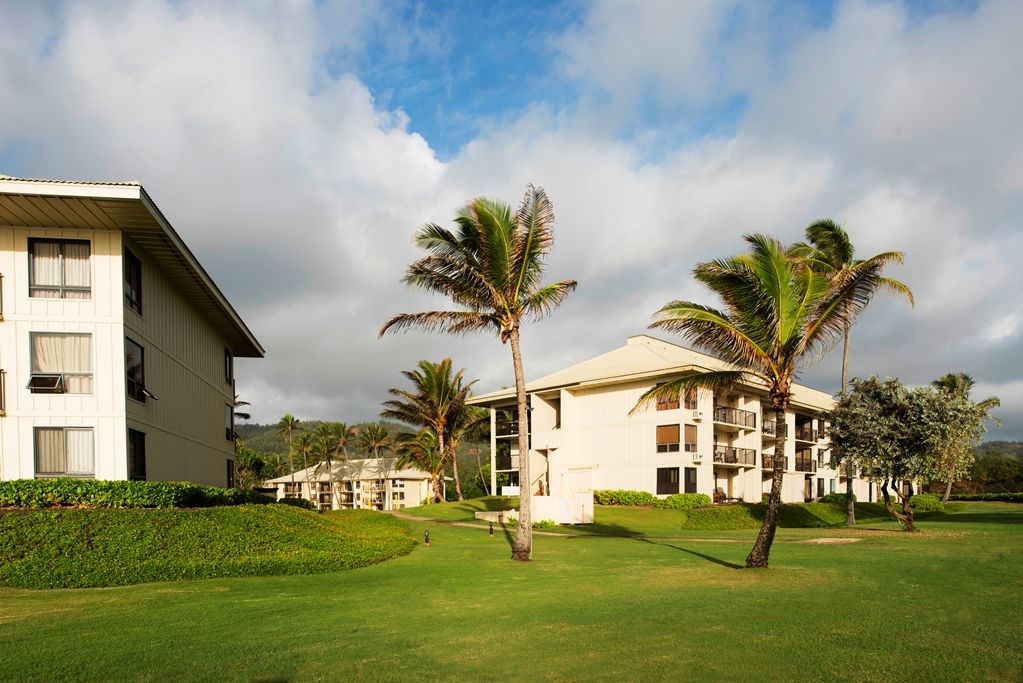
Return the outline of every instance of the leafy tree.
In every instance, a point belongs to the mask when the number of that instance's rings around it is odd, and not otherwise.
[[[525,382],[520,349],[520,329],[524,318],[540,319],[557,307],[577,285],[574,279],[543,285],[545,262],[553,241],[553,209],[543,189],[529,186],[516,213],[505,203],[484,198],[474,199],[457,214],[455,232],[431,223],[421,229],[416,236],[417,245],[429,254],[410,264],[404,280],[408,285],[447,295],[461,310],[398,314],[385,323],[379,334],[413,328],[459,334],[490,329],[496,331],[502,343],[510,343],[515,379],[519,428],[518,440],[521,492],[518,526],[511,559],[529,561],[532,548],[529,457]]]
[[[837,283],[811,268],[808,261],[795,256],[778,241],[763,235],[748,235],[749,251],[734,257],[696,265],[694,277],[718,295],[724,304],[723,310],[686,301],[671,301],[657,312],[658,319],[650,327],[684,334],[694,345],[734,365],[736,369],[689,375],[657,386],[642,395],[636,407],[660,400],[678,401],[680,396],[698,387],[722,387],[741,381],[764,383],[778,423],[783,425],[791,396],[791,386],[801,365],[812,361],[834,346],[848,323],[862,307],[860,275]],[[760,531],[745,566],[766,568],[776,529],[785,459],[775,457],[770,498]],[[779,429],[776,449],[784,453],[785,432]]]
[[[885,277],[881,274],[886,267],[894,263],[902,264],[905,254],[900,251],[882,252],[866,259],[856,259],[853,245],[845,228],[830,219],[822,219],[806,227],[806,243],[798,243],[792,247],[792,253],[808,260],[814,270],[825,275],[837,286],[850,279],[854,279],[859,283],[856,295],[862,310],[878,291],[884,290],[904,296],[914,306],[914,297],[908,286],[897,280]],[[848,383],[848,363],[850,331],[856,316],[848,310],[843,332],[841,382],[841,393],[845,393]],[[846,525],[853,526],[855,521],[852,468],[847,463],[846,496]]]
[[[275,427],[276,434],[284,441],[287,451],[287,456],[291,475],[292,483],[294,483],[294,466],[292,444],[293,437],[301,428],[301,421],[290,414],[285,414],[278,422]]]
[[[238,488],[249,489],[262,482],[265,477],[264,472],[267,466],[267,455],[246,447],[241,441],[236,441],[236,447],[235,460],[237,483]]]
[[[943,503],[948,502],[954,481],[968,473],[974,461],[972,445],[967,442],[958,442],[945,455],[946,465],[946,488],[942,499]],[[973,378],[965,373],[947,373],[937,380],[930,382],[934,388],[947,394],[959,397],[966,401],[970,401],[970,394],[975,385]],[[991,409],[1000,406],[1000,400],[996,397],[990,397],[982,401],[972,404],[986,416]]]
[[[385,453],[393,450],[394,446],[394,441],[386,427],[378,423],[371,423],[364,426],[358,436],[358,442],[361,447],[374,458],[380,457],[381,451]]]
[[[399,469],[415,467],[431,474],[431,487],[433,491],[433,503],[443,502],[444,498],[443,484],[444,460],[440,454],[440,450],[436,434],[428,429],[424,429],[415,434],[407,433],[401,434],[397,442],[396,451],[399,457],[396,465]]]

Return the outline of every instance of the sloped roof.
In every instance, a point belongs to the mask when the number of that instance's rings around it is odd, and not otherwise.
[[[225,336],[237,357],[262,357],[265,351],[241,318],[138,181],[95,182],[17,178],[0,174],[0,224],[29,227],[107,230],[119,230],[130,236],[168,278],[182,295]]]
[[[526,388],[529,394],[565,388],[578,388],[606,385],[652,378],[668,377],[690,372],[701,372],[735,369],[730,364],[709,355],[646,335],[630,336],[624,346],[527,383]],[[834,401],[828,393],[800,385],[793,385],[793,400],[799,403],[822,408],[830,407]],[[468,402],[475,405],[487,405],[502,402],[515,397],[514,386],[474,397]]]
[[[294,481],[350,481],[393,478],[408,479],[431,479],[431,474],[415,468],[401,469],[397,467],[398,457],[380,458],[357,459],[346,461],[334,461],[329,476],[325,461],[301,470],[294,472]],[[291,474],[266,481],[271,484],[292,482],[293,478]]]

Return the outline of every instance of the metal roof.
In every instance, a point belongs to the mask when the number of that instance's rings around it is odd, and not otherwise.
[[[18,178],[0,175],[0,224],[25,227],[109,230],[120,230],[129,236],[171,281],[182,295],[226,337],[237,357],[263,357],[265,350],[139,182],[134,181],[118,182],[91,182]]]

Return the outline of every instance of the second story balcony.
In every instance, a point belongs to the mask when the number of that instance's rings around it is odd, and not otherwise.
[[[814,473],[817,471],[817,462],[811,457],[801,456],[797,456],[795,460],[795,471],[799,472]]]
[[[795,438],[797,441],[812,442],[816,442],[818,437],[817,433],[810,424],[806,424],[802,425],[797,425],[795,431]]]
[[[776,456],[773,454],[764,454],[762,457],[762,469],[767,470],[773,470],[774,468],[776,457],[781,460],[783,470],[785,467],[785,460],[784,456]]]
[[[762,420],[762,430],[763,436],[771,438],[783,437],[787,436],[787,425],[784,423],[778,423],[769,417]]]
[[[714,422],[738,426],[747,429],[755,429],[757,420],[755,412],[724,406],[714,405]]]
[[[719,464],[751,467],[755,466],[756,460],[756,450],[748,448],[730,447],[718,444],[714,446],[714,455],[713,460],[715,464]]]

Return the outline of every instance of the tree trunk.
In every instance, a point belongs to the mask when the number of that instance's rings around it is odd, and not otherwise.
[[[435,475],[432,477],[433,499],[433,503],[439,503],[443,501],[443,495],[441,485],[441,478]]]
[[[457,458],[457,447],[452,450],[451,458],[453,467],[453,475],[457,497],[458,501],[463,501],[464,499],[460,483]]]
[[[522,366],[519,331],[517,326],[510,331],[510,337],[517,397],[519,472],[520,504],[517,529],[512,551],[512,560],[529,561],[531,557],[532,544],[531,499],[531,484],[529,462],[528,413],[524,374]]]
[[[854,468],[852,462],[847,462],[846,513],[845,526],[856,526],[853,486],[853,474]],[[846,322],[843,333],[842,372],[840,393],[844,396],[848,387],[848,360],[850,329],[850,324]]]
[[[941,502],[944,504],[948,502],[952,489],[954,482],[950,480],[947,483],[944,495]]]
[[[746,560],[746,568],[767,568],[770,550],[775,536],[785,463],[786,463],[785,450],[786,436],[783,430],[776,428],[776,440],[771,491],[767,510],[760,530],[753,547]],[[785,421],[785,405],[780,406],[775,405],[775,417],[776,427]]]
[[[440,459],[441,480],[443,480],[444,473],[446,469],[443,462],[446,454],[446,447],[444,434],[446,427],[442,422],[440,425],[434,427],[438,442],[438,456]],[[439,493],[435,493],[436,501],[437,503],[444,502],[445,498],[443,492]]]
[[[908,532],[917,532],[914,522],[914,517],[912,509],[908,503],[910,497],[903,497],[895,487],[896,494],[900,499],[903,509],[901,513],[896,510],[891,500],[888,488],[888,481],[886,478],[882,483],[881,490],[885,503],[885,505],[890,514],[903,525],[904,530]]]

